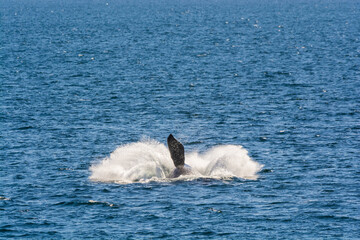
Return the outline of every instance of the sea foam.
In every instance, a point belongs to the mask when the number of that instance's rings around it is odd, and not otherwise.
[[[154,140],[149,139],[120,146],[107,157],[98,162],[93,164],[90,168],[91,174],[90,179],[94,181],[124,183],[158,181],[170,181],[168,177],[175,168],[169,152],[165,145]],[[211,178],[227,178],[236,177],[246,179],[257,179],[257,173],[263,166],[250,158],[246,149],[239,145],[219,145],[201,153],[196,151],[186,152],[185,162],[193,168],[194,175],[180,176],[180,179]]]

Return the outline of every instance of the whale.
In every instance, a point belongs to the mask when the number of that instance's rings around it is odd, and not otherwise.
[[[193,173],[192,169],[189,165],[185,164],[185,153],[184,146],[177,140],[176,140],[172,134],[170,134],[167,139],[168,148],[172,159],[175,166],[176,167],[172,172],[169,177],[172,178],[176,178],[182,175],[189,175]]]

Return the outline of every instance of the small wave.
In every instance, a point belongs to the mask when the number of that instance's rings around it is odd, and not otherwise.
[[[89,203],[92,204],[97,204],[113,207],[114,205],[114,204],[106,202],[91,200],[89,200]]]
[[[145,140],[120,146],[108,157],[94,164],[90,168],[91,174],[90,179],[94,181],[106,182],[125,183],[159,181],[172,181],[175,179],[169,179],[170,174],[175,168],[169,152],[165,145],[154,140]],[[246,179],[257,179],[257,174],[263,166],[250,158],[246,149],[239,145],[222,145],[216,146],[202,153],[196,151],[188,152],[185,158],[186,163],[192,167],[193,171],[193,175],[184,175],[174,180],[193,180],[199,178],[213,178],[215,179],[236,177]]]
[[[116,206],[114,204],[107,202],[91,200],[87,201],[77,201],[59,202],[54,205],[73,206],[90,205],[99,205],[112,207]]]

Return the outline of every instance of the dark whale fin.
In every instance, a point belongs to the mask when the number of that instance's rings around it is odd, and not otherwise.
[[[174,138],[172,134],[170,134],[167,139],[168,146],[171,156],[172,159],[174,163],[175,167],[183,167],[185,163],[184,148],[184,146],[178,141]]]

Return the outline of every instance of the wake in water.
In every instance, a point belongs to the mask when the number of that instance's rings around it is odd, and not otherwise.
[[[99,163],[93,164],[90,168],[92,173],[90,179],[95,181],[125,183],[155,181],[168,181],[171,173],[175,168],[168,149],[165,145],[154,140],[145,140],[120,146],[108,157],[104,159]],[[261,170],[262,166],[250,158],[246,149],[239,145],[223,145],[214,147],[203,153],[199,153],[195,151],[187,153],[185,157],[186,161],[193,169],[193,175],[188,175],[180,176],[180,179],[213,178],[222,178],[237,177],[247,179],[257,179],[257,172]]]

